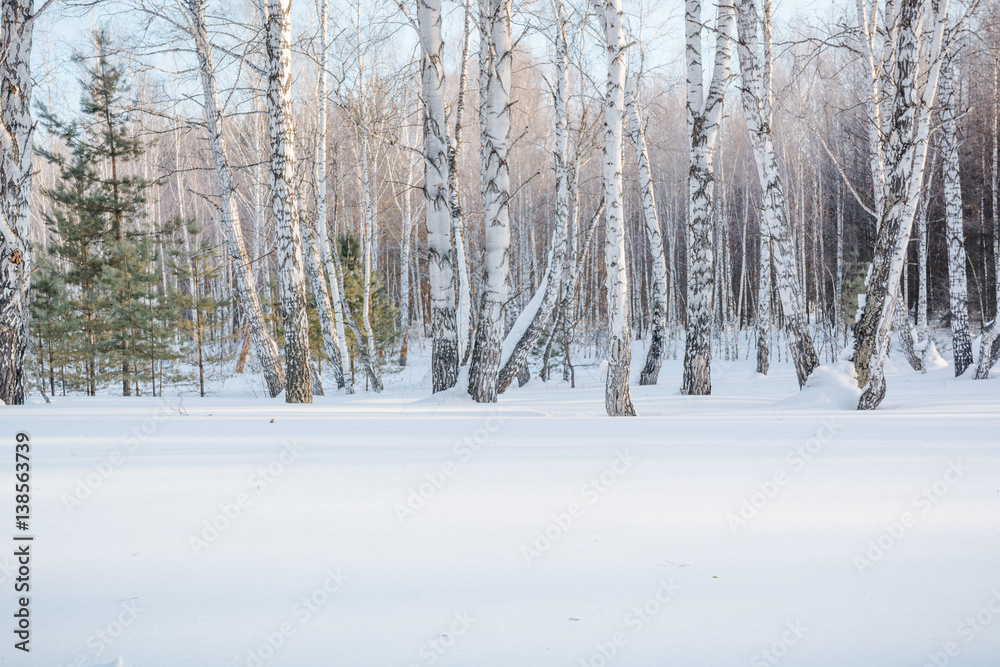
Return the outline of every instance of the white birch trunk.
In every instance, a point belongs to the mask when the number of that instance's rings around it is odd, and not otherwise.
[[[318,250],[317,270],[323,289],[327,287],[324,276],[324,266],[333,284],[337,283],[336,272],[330,261],[327,235],[328,213],[327,152],[329,79],[328,69],[329,33],[328,0],[318,0],[320,43],[318,67],[318,96],[316,152],[314,162],[314,183],[316,202],[316,218],[314,228],[310,230],[313,240],[309,243]],[[335,355],[328,348],[327,355],[333,365],[338,388],[345,388],[348,394],[354,394],[354,389],[348,372],[349,360],[343,318],[343,311],[339,302],[339,286],[333,290],[332,301],[328,288],[325,308],[332,308],[333,321],[330,333],[334,338]]]
[[[289,16],[290,0],[267,0],[266,46],[268,67],[268,107],[270,126],[270,161],[279,294],[284,316],[284,344],[286,377],[285,400],[290,403],[310,403],[312,399],[312,383],[301,235],[295,184],[294,130],[292,123],[290,23]]]
[[[371,289],[374,237],[376,226],[376,212],[372,194],[374,188],[372,172],[369,162],[369,139],[366,128],[362,128],[361,152],[362,162],[362,182],[364,209],[364,215],[362,239],[363,280],[362,323],[365,333],[363,341],[359,339],[358,343],[365,345],[368,370],[371,381],[371,388],[376,392],[381,392],[383,388],[381,369],[377,361],[377,353],[375,349],[374,335],[371,323]]]
[[[465,219],[457,184],[457,159],[461,146],[466,95],[468,86],[468,73],[472,39],[472,19],[471,0],[464,0],[465,10],[464,14],[463,39],[458,95],[455,105],[455,129],[450,141],[448,150],[449,168],[448,172],[450,204],[458,284],[457,322],[458,358],[460,365],[465,363],[471,350],[472,323],[473,307],[464,229]]]
[[[761,213],[763,230],[770,239],[770,252],[790,351],[800,388],[804,386],[808,377],[819,362],[808,327],[806,312],[796,276],[800,273],[796,263],[790,224],[787,215],[788,206],[775,152],[772,133],[771,90],[765,87],[771,80],[771,65],[769,61],[760,62],[757,34],[758,30],[757,11],[754,0],[738,0],[737,9],[740,36],[738,49],[742,82],[742,98],[744,113],[756,160],[758,177],[762,193]],[[764,25],[765,52],[770,53],[770,25]]]
[[[994,319],[981,335],[980,354],[975,379],[987,379],[992,366],[996,363],[1000,350],[997,345],[997,341],[1000,336],[1000,213],[997,208],[1000,203],[1000,193],[997,188],[1000,184],[1000,145],[998,141],[1000,130],[1000,61],[995,60],[993,67],[993,105],[992,134],[993,144],[991,186],[991,195],[993,235],[994,275],[995,305]]]
[[[562,0],[552,0],[556,16],[556,84],[554,95],[555,117],[555,140],[554,161],[556,202],[555,213],[555,226],[546,272],[539,288],[541,299],[537,293],[523,313],[519,317],[504,343],[504,351],[511,350],[503,359],[497,382],[497,393],[503,393],[517,376],[519,371],[527,362],[528,355],[555,312],[563,290],[566,266],[566,252],[569,218],[568,141],[568,109],[567,102],[568,90],[567,75],[569,64],[565,25],[565,14]],[[530,323],[520,328],[521,321],[530,316]],[[532,304],[538,306],[531,311]]]
[[[19,405],[24,403],[25,393],[24,363],[29,343],[29,295],[32,260],[30,237],[30,202],[32,178],[31,162],[34,128],[30,106],[32,85],[30,67],[34,19],[31,0],[4,0],[0,15],[0,404]]]
[[[406,186],[403,196],[403,205],[401,209],[401,241],[399,274],[400,278],[400,324],[402,336],[399,361],[401,367],[405,367],[407,362],[409,335],[411,320],[411,310],[410,306],[411,290],[410,273],[413,219],[413,214],[411,202],[411,194],[414,184],[414,162],[408,160]]]
[[[630,347],[631,335],[628,317],[628,278],[626,268],[623,197],[622,156],[625,107],[626,50],[621,0],[595,0],[596,9],[605,35],[608,73],[606,84],[604,108],[603,183],[605,205],[605,260],[608,321],[608,353],[605,383],[605,405],[608,416],[632,416],[636,414],[630,397],[629,380],[631,353]]]
[[[421,62],[422,86],[425,106],[423,119],[425,180],[424,189],[431,305],[432,345],[432,383],[434,392],[442,391],[454,386],[457,380],[459,358],[451,233],[450,206],[444,91],[445,79],[441,30],[441,0],[418,0],[418,20],[423,57]]]
[[[714,173],[713,157],[730,67],[730,39],[733,23],[733,0],[722,0],[718,7],[715,65],[707,95],[704,88],[702,54],[702,5],[700,0],[686,0],[687,119],[688,123],[690,157],[687,248],[688,256],[687,305],[687,326],[682,393],[690,395],[706,395],[711,393],[711,361],[714,272],[713,242],[712,238]]]
[[[302,225],[304,230],[306,247],[305,254],[305,272],[315,301],[321,328],[324,351],[333,368],[337,387],[343,388],[350,382],[345,377],[336,335],[336,325],[332,309],[329,290],[323,274],[323,265],[319,250],[320,241],[316,222],[305,216]]]
[[[959,164],[956,112],[953,77],[953,58],[949,52],[944,57],[940,77],[940,107],[942,168],[945,205],[945,226],[948,263],[950,316],[953,346],[953,357],[956,377],[962,375],[972,362],[972,351],[970,338],[967,299],[968,292],[966,268],[967,257],[964,242],[964,219]]]
[[[235,294],[242,310],[251,344],[261,366],[268,389],[273,398],[285,388],[285,373],[282,367],[278,349],[267,327],[253,274],[252,261],[246,250],[226,144],[211,49],[204,18],[204,0],[189,0],[188,6],[201,76],[203,99],[203,105],[219,195],[219,216],[226,239],[235,278]]]
[[[484,213],[485,235],[485,260],[483,270],[483,292],[481,296],[477,330],[470,365],[469,393],[476,402],[495,402],[505,328],[510,241],[510,184],[508,162],[509,144],[512,43],[511,38],[511,0],[480,0],[481,48],[480,59],[481,77],[486,83],[481,92],[480,118],[482,141],[481,189]]]
[[[769,369],[770,349],[771,275],[771,238],[765,233],[764,224],[762,220],[761,221],[758,298],[756,320],[757,350],[757,362],[756,371],[761,374],[766,375]]]
[[[927,11],[924,0],[901,0],[895,42],[892,47],[892,79],[896,89],[890,121],[885,135],[885,166],[889,179],[884,190],[873,262],[866,283],[866,299],[854,328],[854,363],[858,384],[863,390],[857,409],[875,409],[885,396],[884,361],[888,351],[894,308],[906,250],[919,198],[919,189],[925,168],[930,131],[930,115],[937,89],[948,6],[948,0],[933,4],[928,28],[918,34],[922,14]],[[915,69],[919,58],[925,58],[930,67],[918,86]],[[926,48],[918,50],[918,37]]]
[[[645,364],[640,375],[639,385],[656,385],[666,348],[666,327],[668,284],[666,261],[664,251],[645,136],[637,102],[634,93],[628,96],[627,108],[630,124],[632,142],[635,149],[638,167],[639,186],[641,194],[646,234],[652,265],[652,292],[650,296],[650,344]]]

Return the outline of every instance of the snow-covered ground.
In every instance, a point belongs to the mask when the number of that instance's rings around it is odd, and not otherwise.
[[[2,652],[19,664],[56,666],[112,663],[120,655],[128,666],[222,665],[357,666],[807,665],[811,666],[996,665],[1000,651],[1000,380],[953,379],[950,366],[921,375],[899,368],[889,378],[889,396],[874,414],[852,411],[855,389],[835,369],[824,369],[800,395],[790,365],[774,363],[769,377],[757,377],[750,362],[715,362],[712,397],[679,396],[680,362],[667,361],[658,387],[632,387],[638,419],[606,418],[597,366],[578,368],[578,388],[536,381],[508,391],[496,406],[478,406],[455,394],[428,397],[426,367],[415,363],[383,395],[327,396],[306,407],[253,396],[235,382],[212,398],[55,398],[52,403],[0,409],[0,441],[12,443],[17,430],[29,431],[33,444],[32,653]],[[6,613],[11,614],[14,558],[0,557]],[[2,486],[13,524],[13,453]]]

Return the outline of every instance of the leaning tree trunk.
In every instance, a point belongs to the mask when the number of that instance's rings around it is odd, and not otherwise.
[[[1000,61],[994,61],[993,72],[993,116],[992,123],[993,145],[991,184],[991,196],[993,233],[995,309],[993,322],[986,328],[981,337],[980,355],[974,379],[987,379],[991,368],[997,361],[996,356],[1000,351],[995,343],[1000,335],[1000,210],[1000,194],[997,189],[1000,184],[1000,143],[998,143],[998,132],[1000,132]]]
[[[713,157],[730,67],[730,38],[733,21],[732,0],[722,0],[718,7],[715,65],[707,96],[704,89],[702,54],[702,0],[686,0],[687,119],[688,123],[690,159],[688,205],[688,233],[687,326],[682,393],[690,395],[706,395],[711,393],[711,360],[714,266],[712,233],[714,176]]]
[[[258,358],[270,395],[276,397],[285,388],[285,376],[276,344],[270,334],[261,306],[252,269],[252,261],[245,247],[231,168],[227,151],[214,67],[204,17],[204,0],[189,0],[191,23],[201,77],[204,101],[203,105],[219,195],[219,215],[226,239],[235,278],[235,295],[245,318],[249,339]]]
[[[605,204],[605,258],[608,323],[608,352],[605,397],[606,410],[609,416],[634,416],[636,413],[631,400],[629,386],[631,332],[628,319],[628,281],[626,263],[623,204],[622,154],[625,106],[626,51],[621,0],[595,0],[606,40],[608,76],[606,86],[604,110],[603,182]]]
[[[916,333],[906,314],[906,309],[902,301],[901,296],[897,296],[897,302],[894,315],[897,335],[903,355],[913,370],[924,372],[923,361],[918,351],[918,342]]]
[[[336,325],[332,309],[329,291],[323,272],[322,263],[319,250],[319,237],[315,222],[310,220],[306,216],[303,222],[306,237],[305,268],[307,278],[314,297],[320,323],[324,350],[333,368],[337,387],[342,389],[350,381],[345,379],[342,362],[336,336]]]
[[[482,138],[481,181],[485,229],[485,259],[483,271],[483,285],[478,322],[470,365],[469,393],[476,402],[495,402],[505,326],[510,239],[509,201],[510,195],[508,159],[509,147],[512,40],[510,23],[511,0],[480,0],[481,45],[480,64],[485,87],[482,92],[480,116]]]
[[[896,88],[890,120],[885,137],[884,159],[889,181],[884,189],[873,261],[867,278],[865,302],[854,328],[854,363],[858,384],[863,390],[857,409],[875,409],[885,396],[884,361],[888,352],[895,300],[919,196],[919,188],[925,167],[930,129],[930,111],[933,107],[941,65],[940,56],[948,7],[947,0],[933,5],[934,14],[929,39],[929,69],[921,83],[924,89],[918,92],[915,74],[919,18],[924,9],[924,0],[901,0],[897,34],[893,45],[894,57],[891,75]]]
[[[441,30],[441,0],[421,0],[418,4],[418,20],[423,57],[421,63],[424,115],[423,119],[425,180],[424,190],[431,305],[432,345],[432,392],[439,392],[453,387],[457,380],[459,360],[451,231],[448,165],[444,93],[445,79]]]
[[[568,53],[565,26],[565,18],[562,0],[553,0],[556,17],[556,84],[554,92],[555,118],[555,191],[556,195],[555,226],[547,270],[539,290],[518,318],[509,336],[517,339],[503,343],[506,357],[503,361],[497,382],[497,393],[503,393],[517,376],[521,368],[526,365],[528,355],[556,310],[562,293],[565,276],[567,239],[569,216],[569,187],[567,163],[568,155],[568,122],[567,89]],[[522,320],[529,321],[528,326],[521,326]],[[553,326],[552,335],[556,332]]]
[[[758,177],[762,192],[762,225],[771,242],[769,254],[774,267],[775,281],[780,300],[787,338],[799,385],[804,386],[808,377],[820,363],[807,325],[804,307],[797,280],[798,270],[787,211],[788,207],[773,143],[770,80],[771,66],[766,56],[761,64],[757,36],[758,27],[757,10],[754,0],[738,0],[737,7],[739,34],[738,49],[742,82],[742,99],[745,119],[749,130],[757,166]],[[766,43],[769,39],[770,26],[765,24],[763,32]],[[770,53],[770,43],[764,44],[764,51]]]
[[[338,388],[345,388],[348,394],[355,393],[347,371],[346,345],[342,309],[336,299],[331,304],[323,268],[330,265],[326,258],[329,251],[327,247],[328,186],[327,182],[328,82],[328,0],[320,0],[318,13],[320,37],[320,49],[318,63],[318,101],[316,151],[314,159],[314,183],[316,202],[316,218],[314,226],[308,230],[312,237],[310,252],[317,251],[317,256],[310,261],[316,262],[316,272],[322,284],[315,287],[326,290],[326,298],[320,307],[327,311],[320,316],[327,317],[332,310],[333,319],[324,335],[324,343],[327,348],[327,355],[333,365]],[[333,341],[326,341],[327,334],[334,337]]]
[[[30,64],[34,19],[31,0],[4,0],[0,16],[0,140],[0,404],[16,405],[24,403],[25,395],[24,363],[29,343],[29,294],[31,269],[30,224],[31,164],[33,129],[30,106],[31,86]]]
[[[294,131],[292,121],[290,25],[289,16],[290,0],[267,0],[267,16],[268,106],[270,125],[272,204],[275,230],[279,293],[284,316],[284,345],[286,374],[285,401],[291,403],[308,403],[312,401],[312,384],[301,236],[295,184]]]
[[[638,110],[638,104],[633,93],[629,97],[627,107],[631,128],[631,137],[637,156],[638,172],[647,240],[652,261],[652,293],[650,297],[651,320],[650,325],[650,344],[645,364],[640,375],[639,385],[656,385],[666,348],[666,327],[668,284],[667,269],[654,192],[654,187],[641,117]]]
[[[946,213],[945,221],[948,262],[950,316],[953,344],[953,354],[956,377],[962,375],[972,362],[972,350],[970,338],[967,299],[966,251],[964,241],[962,193],[960,180],[955,101],[953,91],[953,58],[949,53],[944,56],[940,77],[940,99],[941,145],[944,193]]]

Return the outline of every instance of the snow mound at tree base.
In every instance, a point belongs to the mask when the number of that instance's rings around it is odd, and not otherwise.
[[[928,348],[923,357],[924,368],[926,371],[935,370],[947,367],[950,364],[942,357],[932,339],[927,341]]]
[[[808,378],[806,384],[797,395],[777,402],[775,406],[798,409],[826,409],[855,410],[862,392],[857,385],[853,362],[842,358],[831,366],[824,365],[816,368]]]

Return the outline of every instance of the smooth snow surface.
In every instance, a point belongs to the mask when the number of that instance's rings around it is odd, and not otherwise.
[[[33,444],[32,653],[11,664],[154,666],[390,666],[770,665],[845,666],[997,665],[1000,648],[1000,380],[953,379],[951,366],[920,375],[898,362],[881,409],[866,414],[853,411],[843,367],[822,368],[800,395],[790,365],[773,362],[769,377],[757,376],[752,361],[714,362],[712,397],[680,396],[680,362],[666,360],[658,387],[631,387],[638,418],[607,418],[597,364],[578,359],[576,388],[536,380],[505,392],[496,406],[474,404],[458,391],[430,398],[425,367],[416,361],[381,395],[330,395],[299,407],[248,394],[240,379],[211,398],[54,398],[52,404],[0,409],[0,439],[9,444],[18,430],[29,431]],[[0,557],[7,615],[12,611],[13,556]],[[13,513],[12,443],[4,479],[7,517]]]

